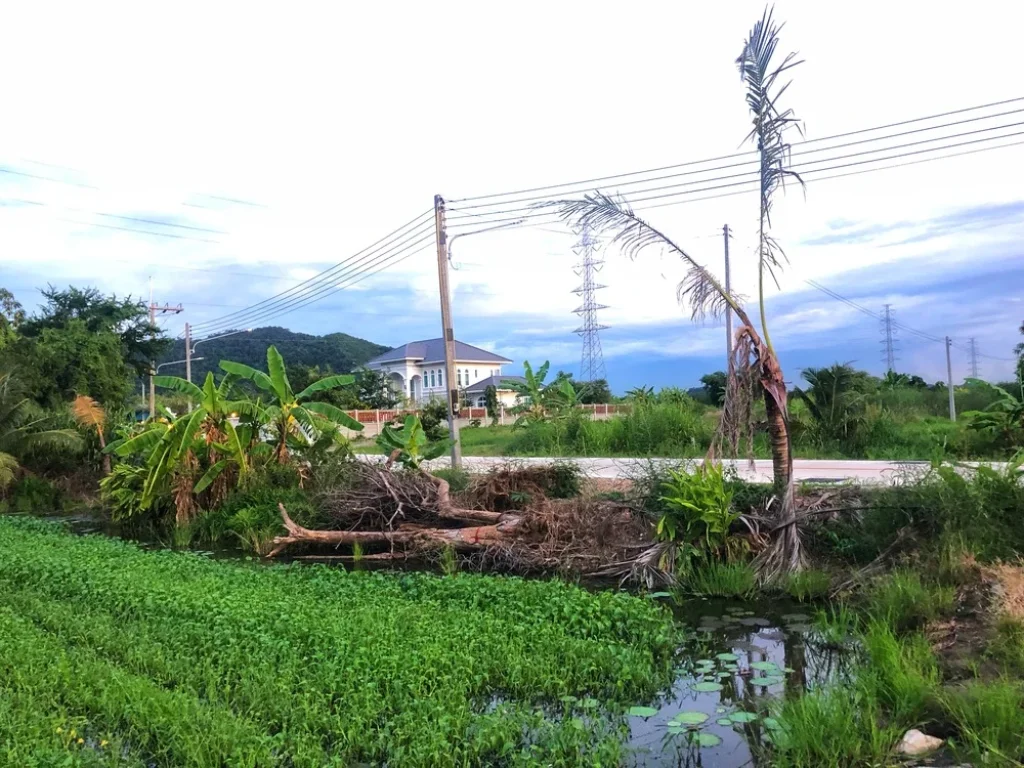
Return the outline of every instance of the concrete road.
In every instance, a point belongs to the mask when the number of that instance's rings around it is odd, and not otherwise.
[[[795,459],[794,464],[794,477],[799,482],[841,483],[847,482],[896,484],[923,473],[929,466],[929,462],[917,461],[817,460]],[[650,461],[658,465],[675,467],[688,461],[692,464],[695,460],[613,458],[579,458],[562,460],[576,462],[587,476],[598,478],[629,478],[635,476],[641,468]],[[770,460],[757,460],[752,464],[745,460],[725,460],[725,466],[733,468],[741,479],[758,482],[770,482],[772,478],[772,464]],[[545,458],[463,457],[463,465],[469,472],[484,472],[493,467],[511,461],[527,464],[549,464],[553,459]],[[430,468],[447,467],[449,459],[430,461]],[[383,460],[382,456],[363,455],[367,460]],[[991,463],[998,467],[1002,463]]]

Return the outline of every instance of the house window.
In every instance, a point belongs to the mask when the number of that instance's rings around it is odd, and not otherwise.
[[[433,388],[435,387],[435,375],[434,371],[430,371],[430,387]]]
[[[457,369],[457,384],[462,387],[462,369]]]
[[[439,388],[444,386],[443,379],[443,374],[442,370],[438,370],[437,373],[437,378]]]
[[[479,374],[477,369],[474,369],[474,380],[476,380],[479,378]]]

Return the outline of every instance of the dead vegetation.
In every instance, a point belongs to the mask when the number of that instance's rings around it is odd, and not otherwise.
[[[653,543],[651,524],[626,503],[602,498],[594,493],[581,494],[578,473],[570,477],[564,467],[509,463],[473,478],[465,490],[452,494],[448,481],[423,471],[360,462],[354,464],[349,481],[323,497],[322,504],[332,527],[314,531],[297,524],[282,505],[281,516],[288,535],[276,537],[270,557],[293,545],[375,548],[382,550],[368,553],[377,560],[429,556],[449,547],[463,555],[468,565],[518,573],[545,571],[591,573],[636,554]],[[571,498],[556,498],[574,492]]]

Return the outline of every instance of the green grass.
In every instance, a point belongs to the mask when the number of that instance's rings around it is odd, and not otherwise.
[[[866,597],[866,609],[871,616],[884,622],[899,632],[919,627],[932,620],[953,613],[955,598],[955,588],[929,584],[919,572],[907,569],[897,569],[878,580],[871,586]]]
[[[974,765],[1019,765],[1024,756],[1024,689],[1019,680],[1006,680],[985,684],[974,682],[946,693],[944,697],[944,704],[960,733],[958,744],[963,755],[972,760]]]
[[[616,765],[624,759],[625,708],[652,697],[670,681],[676,632],[666,610],[621,593],[591,593],[563,583],[467,575],[385,574],[299,566],[260,567],[215,561],[191,554],[143,550],[116,540],[68,535],[55,526],[17,517],[0,521],[0,765],[346,766],[361,762],[394,766],[449,765]],[[585,716],[560,700],[567,696],[596,698],[602,705]],[[67,744],[71,727],[79,735]]]
[[[812,568],[808,568],[801,571],[787,575],[779,583],[780,588],[789,596],[801,602],[823,599],[827,597],[831,588],[831,576],[827,572]]]
[[[694,563],[686,573],[679,574],[680,589],[685,593],[705,597],[749,598],[757,592],[757,577],[752,565],[745,562],[723,563],[716,561]]]

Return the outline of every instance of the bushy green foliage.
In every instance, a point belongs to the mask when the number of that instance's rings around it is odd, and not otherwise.
[[[661,500],[664,510],[656,525],[656,534],[659,540],[684,543],[705,551],[717,553],[724,549],[732,525],[740,515],[732,507],[732,494],[725,482],[721,465],[706,461],[691,472],[668,469],[668,478],[663,482]]]
[[[418,416],[411,414],[406,416],[403,427],[395,430],[391,425],[385,425],[377,439],[377,444],[388,454],[395,454],[397,462],[411,469],[419,469],[423,462],[439,457],[447,450],[450,444],[449,440],[431,440],[425,430]]]
[[[65,500],[65,495],[61,489],[53,483],[44,478],[31,475],[25,475],[10,488],[7,497],[8,507],[10,511],[20,514],[55,514],[63,511]]]
[[[779,585],[784,592],[791,597],[801,602],[822,599],[828,596],[831,586],[831,577],[829,573],[815,568],[807,568],[803,570],[787,574],[782,578]]]
[[[449,438],[448,415],[447,401],[443,400],[432,400],[422,406],[419,412],[419,418],[423,428],[429,440],[438,441]]]
[[[4,753],[11,765],[63,764],[64,746],[55,728],[77,726],[91,745],[107,740],[123,765],[188,765],[202,768],[228,765],[291,766],[382,764],[397,766],[472,765],[618,765],[625,759],[621,714],[632,702],[652,698],[671,678],[676,639],[669,615],[651,602],[614,592],[592,593],[563,583],[455,575],[352,573],[321,567],[252,568],[181,553],[144,551],[118,541],[68,536],[55,527],[18,518],[0,519],[0,724],[6,734]],[[566,696],[595,698],[601,706],[586,711],[560,702]]]

